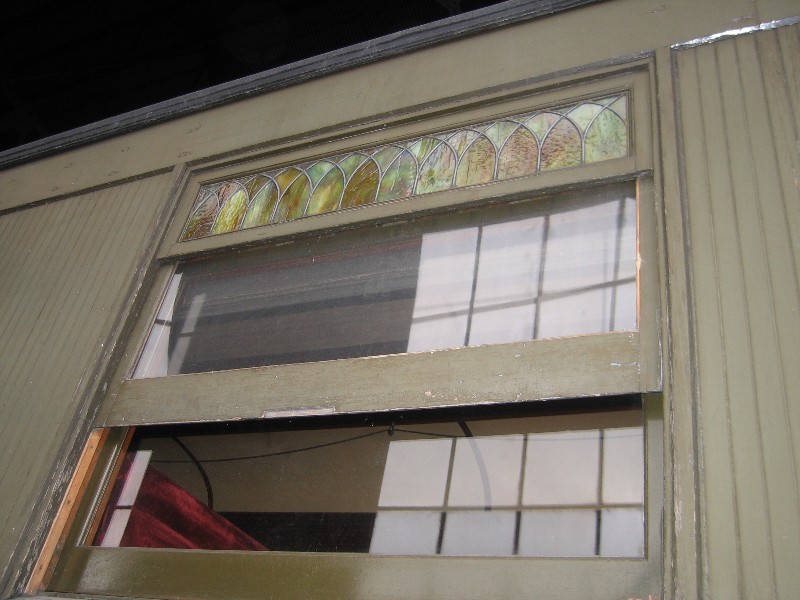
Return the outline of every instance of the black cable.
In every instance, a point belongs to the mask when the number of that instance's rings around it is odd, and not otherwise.
[[[204,468],[201,463],[190,450],[181,440],[174,436],[172,438],[183,450],[189,457],[191,461],[197,468],[204,482],[206,488],[207,498],[207,504],[208,508],[213,510],[213,492],[210,480]]]
[[[374,431],[364,434],[341,440],[295,449],[263,454],[221,458],[203,459],[204,460],[197,459],[181,444],[186,452],[199,467],[199,463],[211,463],[230,462],[263,458],[285,455],[312,450],[328,447],[361,439],[383,433],[397,432],[434,437],[450,438],[461,437],[448,434],[443,434],[397,428],[390,429],[388,428]],[[151,461],[154,463],[163,464],[182,464],[190,461],[178,459],[171,460],[165,459]],[[180,443],[176,438],[172,438],[174,439]]]

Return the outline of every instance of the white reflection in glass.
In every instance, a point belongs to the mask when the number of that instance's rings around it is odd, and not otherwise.
[[[140,359],[137,364],[133,378],[143,378],[164,376],[168,374],[169,356],[169,340],[172,323],[174,307],[182,275],[178,273],[173,276],[144,348]]]
[[[601,521],[602,525],[600,543],[600,555],[610,557],[621,557],[644,556],[644,517],[643,510],[639,508],[615,508],[601,510]]]
[[[543,218],[537,217],[506,223],[502,223],[483,227],[480,244],[480,253],[468,344],[474,345],[526,340],[531,338],[534,325],[535,305],[541,260],[543,228]]]
[[[523,443],[524,435],[497,436],[461,438],[457,440],[448,501],[449,506],[515,506],[518,501]]]
[[[523,503],[533,505],[594,504],[598,503],[598,472],[600,441],[600,434],[598,430],[529,434],[528,441],[523,494]]]
[[[603,474],[602,501],[607,504],[612,503],[643,503],[644,475],[642,465],[644,461],[644,446],[641,428],[635,427],[604,430]]]
[[[446,555],[471,556],[509,556],[514,554],[514,542],[516,523],[516,513],[512,511],[460,511],[447,513],[446,517],[441,554]]]
[[[424,506],[441,506],[444,502],[445,492],[450,459],[452,439],[436,439],[434,440],[405,440],[390,442],[379,500],[379,506],[413,507]]]
[[[551,557],[575,557],[594,556],[596,549],[596,510],[537,510],[523,513],[521,517],[518,554],[522,556]]]
[[[407,348],[409,352],[427,350],[435,348],[459,347],[464,345],[472,287],[478,228],[469,228],[423,235],[414,306]]]
[[[380,511],[376,516],[369,553],[378,554],[423,555],[436,554],[440,527],[441,513],[437,511]]]

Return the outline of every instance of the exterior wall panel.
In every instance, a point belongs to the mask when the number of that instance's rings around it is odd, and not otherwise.
[[[709,597],[791,597],[800,583],[795,559],[800,553],[800,497],[798,493],[798,408],[792,397],[800,382],[800,295],[798,288],[797,206],[800,196],[789,175],[797,172],[797,118],[791,95],[797,86],[797,73],[787,67],[793,63],[783,52],[796,52],[797,26],[742,36],[677,52],[675,57],[679,94],[679,125],[682,131],[686,202],[691,250],[688,267],[694,284],[697,367],[697,394],[707,588]]]
[[[0,337],[3,341],[0,365],[0,457],[0,562],[4,571],[13,567],[9,560],[18,543],[26,537],[25,524],[36,525],[34,505],[48,486],[52,468],[66,457],[59,455],[86,408],[86,400],[95,381],[96,370],[108,353],[109,337],[127,301],[128,291],[138,276],[141,263],[167,197],[171,175],[162,175],[0,216]],[[3,571],[0,584],[11,574]]]

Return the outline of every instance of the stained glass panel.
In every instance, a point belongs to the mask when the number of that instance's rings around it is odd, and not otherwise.
[[[481,136],[471,144],[461,160],[458,168],[455,185],[458,187],[489,182],[494,178],[496,150],[487,137]]]
[[[377,200],[380,202],[390,200],[406,197],[412,195],[416,177],[416,162],[410,152],[404,150],[386,171],[383,177]]]
[[[223,205],[212,228],[212,234],[225,233],[235,231],[239,226],[247,208],[247,194],[244,188],[239,188]]]
[[[302,173],[286,190],[283,195],[279,204],[273,222],[279,222],[296,219],[303,215],[310,192],[310,183],[307,177]]]
[[[343,172],[331,164],[332,167],[318,184],[311,197],[306,214],[311,215],[329,212],[337,209],[342,193],[344,186]]]
[[[441,143],[438,147],[430,153],[428,157],[421,166],[416,189],[416,194],[424,194],[449,189],[452,185],[455,168],[455,155],[452,149],[446,143]]]
[[[181,238],[185,241],[225,232],[274,223],[370,204],[496,181],[629,156],[627,97],[624,93],[573,104],[509,116],[448,131],[312,161],[201,187]]]
[[[278,198],[278,191],[274,182],[270,180],[267,184],[258,191],[253,198],[249,207],[241,228],[249,228],[269,224],[273,212]]]
[[[368,160],[361,165],[355,172],[348,183],[343,196],[341,204],[342,208],[350,208],[370,203],[375,199],[379,182],[379,170],[377,165],[373,160]]]

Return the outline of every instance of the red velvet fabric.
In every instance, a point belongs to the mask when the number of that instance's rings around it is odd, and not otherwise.
[[[264,546],[214,511],[210,509],[150,465],[144,477],[120,545],[128,547],[203,549],[221,550],[268,550]]]

